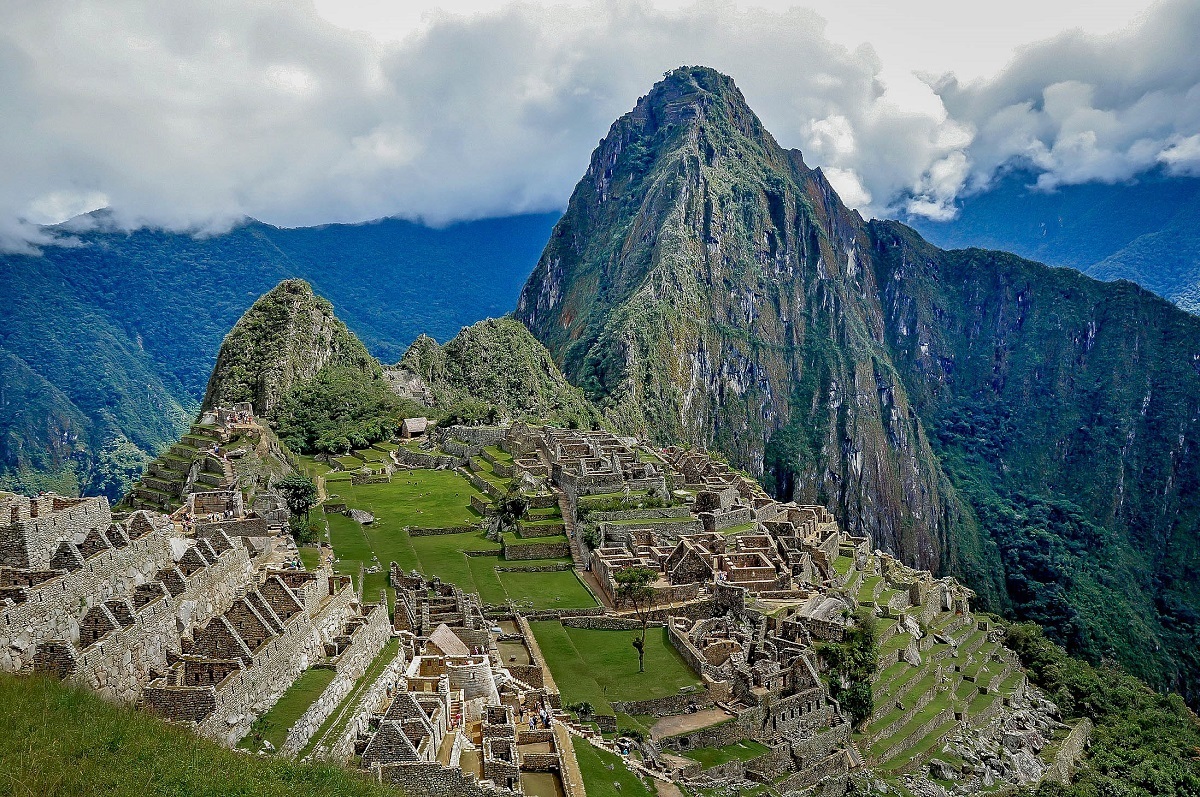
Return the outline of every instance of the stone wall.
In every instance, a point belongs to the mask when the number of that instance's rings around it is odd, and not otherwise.
[[[470,525],[466,526],[455,526],[442,528],[428,527],[415,527],[411,526],[406,528],[410,536],[432,536],[454,534],[476,532],[480,531],[480,526],[476,525]]]
[[[392,636],[392,627],[385,604],[380,603],[371,608],[367,614],[365,623],[356,630],[352,637],[350,645],[339,657],[335,666],[336,675],[327,687],[291,728],[279,752],[285,755],[295,755],[300,752],[361,678]]]
[[[493,786],[487,788],[470,775],[455,767],[444,767],[438,764],[429,763],[407,764],[400,763],[383,765],[375,769],[379,783],[399,785],[407,797],[446,797],[450,795],[457,797],[520,797],[516,792]]]
[[[360,697],[355,706],[348,709],[349,716],[342,731],[336,739],[330,740],[327,746],[318,747],[313,756],[339,762],[349,762],[355,753],[355,741],[361,736],[367,735],[372,716],[379,712],[397,688],[404,674],[408,661],[405,654],[405,646],[402,644],[396,658],[386,666],[379,676]]]
[[[238,520],[232,520],[196,525],[195,536],[199,538],[207,538],[213,536],[219,531],[224,531],[230,538],[245,537],[260,537],[269,535],[268,521],[264,518],[245,518]]]
[[[516,545],[504,544],[503,553],[505,559],[513,561],[569,557],[571,554],[569,542],[557,542],[553,543],[532,543]]]
[[[210,567],[199,569],[185,578],[186,588],[178,596],[167,595],[144,606],[133,614],[133,624],[112,633],[82,651],[73,680],[113,699],[131,703],[136,702],[153,672],[167,669],[170,654],[179,653],[181,646],[178,628],[206,623],[229,608],[252,576],[252,569],[245,547],[231,545]]]
[[[393,455],[397,463],[403,466],[414,469],[454,469],[465,463],[465,458],[442,454],[413,451],[404,446],[399,446]]]
[[[1062,743],[1049,770],[1044,777],[1046,781],[1064,784],[1069,784],[1079,761],[1082,757],[1093,730],[1093,724],[1089,719],[1083,718],[1077,722]]]
[[[700,708],[705,708],[712,705],[713,700],[706,690],[700,689],[652,699],[631,701],[617,701],[611,702],[614,711],[634,715],[648,714],[655,716],[665,716],[685,713],[693,706]]]
[[[197,727],[197,732],[232,746],[248,732],[253,721],[271,708],[302,672],[324,656],[324,639],[337,635],[346,619],[352,614],[351,605],[358,599],[352,585],[346,584],[322,606],[320,600],[306,597],[305,610],[297,614],[280,633],[254,653],[251,664],[222,681],[216,693],[216,708]]]
[[[113,520],[107,499],[101,497],[82,499],[70,499],[48,495],[31,498],[12,496],[0,508],[5,512],[0,517],[0,566],[41,570],[48,569],[52,558],[60,542],[82,536],[94,529],[107,527]]]
[[[26,601],[0,609],[0,669],[14,671],[29,667],[38,643],[51,639],[77,641],[80,635],[79,622],[86,612],[98,603],[127,595],[138,585],[153,581],[158,571],[173,563],[167,536],[153,533],[131,541],[126,547],[106,549],[86,560],[81,568],[44,582],[29,590]]]

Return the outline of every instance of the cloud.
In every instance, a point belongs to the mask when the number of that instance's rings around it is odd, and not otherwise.
[[[1045,187],[1072,181],[1121,179],[1157,165],[1190,174],[1200,166],[1199,65],[1189,49],[1200,34],[1194,9],[1182,3],[1162,7],[1144,27],[1122,38],[1101,39],[1073,33],[1027,49],[998,78],[964,84],[947,77],[895,90],[871,46],[852,49],[830,41],[821,18],[805,10],[745,12],[728,2],[706,1],[683,12],[659,11],[646,0],[553,6],[519,3],[471,17],[437,14],[407,38],[387,43],[331,25],[306,4],[289,0],[175,0],[171,3],[0,0],[6,23],[0,32],[0,245],[12,250],[45,244],[46,234],[36,223],[106,203],[108,224],[202,231],[221,230],[247,216],[286,226],[400,216],[435,223],[562,207],[604,133],[665,71],[682,64],[706,64],[734,76],[749,102],[784,146],[801,148],[809,164],[822,166],[849,203],[871,216],[904,210],[946,218],[961,192],[983,185],[1005,164],[1019,158],[1041,171]]]
[[[930,82],[952,116],[975,131],[968,153],[971,161],[968,185],[975,190],[984,189],[999,169],[1011,163],[1038,171],[1037,186],[1048,190],[1064,184],[1125,181],[1162,164],[1180,173],[1194,172],[1200,157],[1195,137],[1200,128],[1200,59],[1196,55],[1196,42],[1200,40],[1200,5],[1183,0],[1157,5],[1139,25],[1121,35],[1099,36],[1072,31],[1024,48],[998,76],[961,85],[952,77]]]

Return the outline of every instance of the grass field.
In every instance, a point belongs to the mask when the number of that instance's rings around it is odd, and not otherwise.
[[[685,752],[687,757],[699,762],[705,770],[734,760],[749,761],[769,752],[769,748],[762,744],[753,740],[747,739],[720,747],[694,748]]]
[[[538,621],[530,624],[565,703],[590,702],[598,714],[613,714],[610,701],[643,700],[675,694],[683,687],[700,685],[700,680],[669,642],[665,629],[649,629],[646,642],[646,671],[639,674],[637,653],[632,646],[633,631],[601,631],[563,627],[558,621]]]
[[[369,567],[376,556],[383,572],[366,575],[363,599],[373,601],[379,588],[386,586],[389,563],[395,560],[405,571],[416,570],[455,584],[469,592],[478,592],[485,603],[502,604],[511,599],[531,608],[583,608],[597,605],[594,599],[573,571],[496,573],[496,566],[509,563],[500,558],[501,544],[486,539],[483,530],[448,534],[410,536],[405,527],[453,528],[477,524],[482,518],[469,504],[472,496],[481,495],[457,473],[449,471],[417,470],[399,472],[390,483],[354,486],[344,483],[329,485],[335,501],[371,512],[377,520],[364,526],[344,515],[329,512],[326,517],[337,559],[336,570],[357,577],[359,564]],[[466,551],[483,551],[495,555],[467,556]]]
[[[302,673],[289,689],[282,695],[275,705],[255,722],[249,735],[242,740],[238,746],[256,753],[261,746],[257,736],[270,742],[276,749],[280,748],[286,739],[288,731],[328,686],[332,681],[335,674],[335,670],[323,668],[311,668]]]
[[[298,549],[298,554],[306,569],[310,571],[316,570],[319,565],[320,553],[319,549],[311,546],[303,546]]]
[[[577,737],[572,737],[575,752],[588,797],[655,797],[656,792],[648,787],[624,765],[620,758],[613,754],[595,747],[590,743]]]
[[[213,797],[217,795],[254,795],[258,797],[294,797],[307,794],[336,795],[343,797],[400,797],[401,791],[373,784],[365,777],[335,765],[312,765],[278,757],[259,757],[236,752],[140,711],[110,704],[83,689],[73,688],[51,679],[0,675],[0,761],[0,793],[41,797],[76,797],[81,794],[108,797],[139,797],[156,794],[178,797]]]

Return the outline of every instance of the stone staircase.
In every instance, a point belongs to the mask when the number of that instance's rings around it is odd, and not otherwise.
[[[561,490],[554,488],[568,541],[575,570],[582,571],[587,569],[582,546],[576,527],[575,514],[568,498]]]

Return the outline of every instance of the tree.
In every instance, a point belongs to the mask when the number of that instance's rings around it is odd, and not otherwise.
[[[874,710],[872,679],[877,669],[878,654],[877,625],[874,615],[861,608],[854,616],[854,624],[847,628],[843,641],[820,643],[817,650],[824,658],[830,670],[829,688],[831,697],[837,699],[856,727],[865,721]]]
[[[631,566],[620,569],[615,573],[617,606],[627,603],[633,607],[636,616],[641,625],[640,637],[635,636],[631,643],[637,651],[639,659],[639,672],[644,672],[645,643],[650,613],[655,601],[656,592],[650,585],[657,579],[658,573],[654,570],[646,567]]]
[[[294,471],[275,484],[276,489],[282,494],[284,500],[293,516],[302,517],[307,520],[312,507],[316,504],[317,494],[317,488],[314,482],[306,475],[298,471]]]

